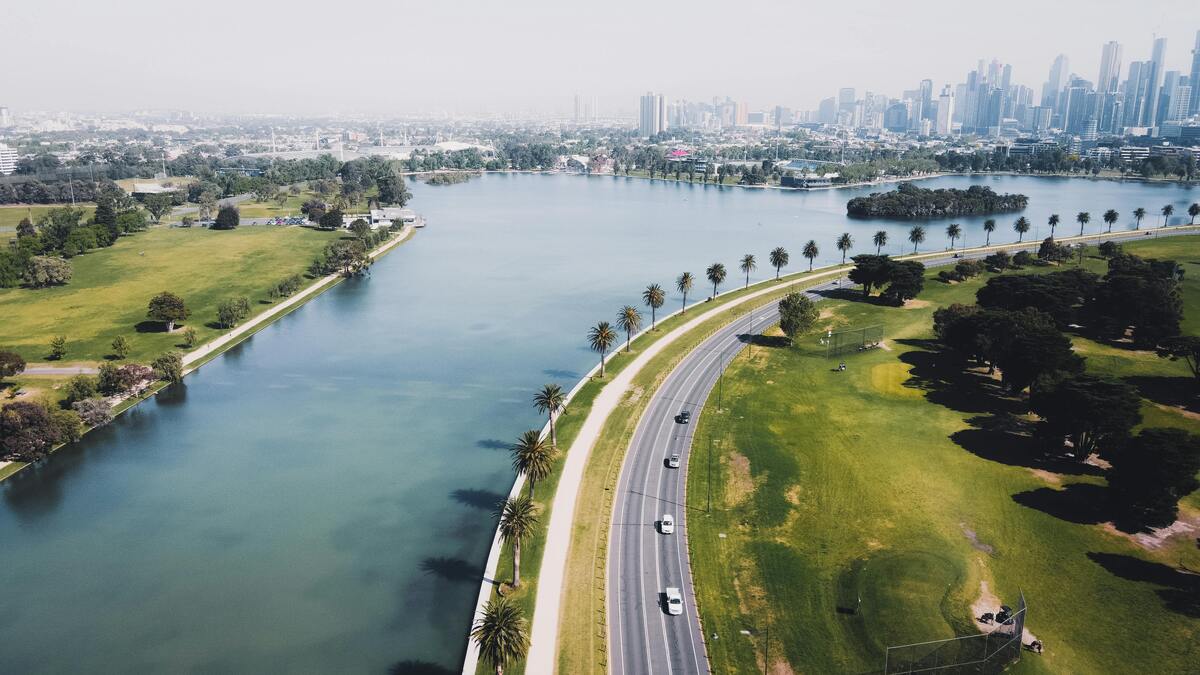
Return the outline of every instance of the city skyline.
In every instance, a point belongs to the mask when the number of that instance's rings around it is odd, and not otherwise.
[[[1068,72],[1094,82],[1102,69],[1102,50],[1109,41],[1121,44],[1121,81],[1133,61],[1151,60],[1154,39],[1166,38],[1163,71],[1190,72],[1195,26],[1187,24],[1191,3],[1168,0],[1129,12],[1116,3],[1019,4],[1002,16],[964,14],[951,3],[925,3],[919,11],[883,3],[859,4],[854,12],[826,7],[770,6],[734,14],[718,3],[694,3],[681,8],[610,3],[603,12],[586,12],[539,1],[522,3],[533,11],[517,13],[483,4],[423,9],[421,25],[411,24],[406,3],[383,6],[355,0],[341,6],[346,25],[326,41],[312,27],[317,4],[303,1],[285,16],[257,6],[219,1],[183,25],[170,24],[174,17],[156,4],[135,0],[118,8],[76,7],[54,0],[14,7],[6,40],[12,53],[36,54],[0,81],[0,103],[15,110],[123,111],[137,109],[185,109],[203,113],[271,112],[300,114],[383,113],[464,116],[487,114],[572,116],[575,94],[592,101],[590,113],[602,117],[637,115],[635,97],[650,89],[672,100],[729,96],[755,110],[780,105],[812,110],[843,86],[894,96],[928,78],[937,93],[979,59],[1011,64],[1013,81],[1040,91],[1047,67],[1059,53],[1069,58]],[[127,40],[95,40],[96,35],[146,34],[169,24],[172,34],[170,44],[131,58]],[[698,57],[662,58],[678,35],[701,36],[713,44]],[[112,77],[76,78],[78,63],[114,63]],[[51,51],[38,41],[38,27],[53,21],[62,34]],[[773,25],[797,26],[801,30],[775,38],[763,31]],[[236,50],[225,46],[230,32],[247,34]],[[46,87],[45,82],[69,82],[71,87]]]

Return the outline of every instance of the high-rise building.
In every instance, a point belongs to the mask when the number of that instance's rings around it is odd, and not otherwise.
[[[11,175],[16,171],[18,156],[16,150],[11,148],[0,142],[0,175]]]
[[[13,122],[10,110],[5,106],[0,106],[0,128],[9,128],[13,126]]]
[[[1048,79],[1043,86],[1041,104],[1056,110],[1058,109],[1060,95],[1066,84],[1069,76],[1069,58],[1064,54],[1059,54],[1054,60],[1050,69]]]
[[[648,92],[641,97],[639,127],[639,134],[646,137],[653,136],[667,129],[667,105],[663,95]]]
[[[1194,97],[1195,88],[1189,85],[1177,85],[1169,102],[1164,120],[1168,122],[1177,122],[1182,120],[1189,116],[1188,110]]]
[[[1200,113],[1200,29],[1196,34],[1195,44],[1192,53],[1192,64],[1188,84],[1191,88],[1192,93],[1189,108],[1189,114],[1195,114]]]
[[[929,79],[925,79],[920,82],[919,86],[921,105],[921,119],[933,120],[934,116],[932,96],[933,82]]]
[[[1141,126],[1150,127],[1157,126],[1158,120],[1160,91],[1164,74],[1163,67],[1165,58],[1166,38],[1156,38],[1153,45],[1152,56],[1149,62],[1150,70],[1148,76],[1144,77],[1146,85],[1146,93],[1142,119]]]
[[[817,121],[823,124],[836,124],[838,117],[838,112],[837,101],[833,96],[820,101],[817,113]]]
[[[838,108],[840,112],[853,112],[856,101],[856,92],[855,88],[841,88],[838,94]]]
[[[952,125],[954,117],[954,107],[955,97],[953,91],[949,85],[945,85],[942,90],[938,100],[936,112],[936,122],[935,133],[940,136],[949,136],[952,132]]]
[[[1119,76],[1121,68],[1122,48],[1120,44],[1114,41],[1110,41],[1103,46],[1100,65],[1099,76],[1096,82],[1096,91],[1103,93],[1108,92],[1114,92],[1118,90]]]

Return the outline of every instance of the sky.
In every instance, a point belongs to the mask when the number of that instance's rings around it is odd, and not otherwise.
[[[0,65],[0,104],[21,110],[109,111],[179,109],[208,113],[509,115],[571,113],[576,93],[596,101],[601,116],[634,115],[640,94],[652,90],[673,99],[705,100],[728,96],[761,110],[776,104],[809,110],[844,86],[896,96],[928,77],[939,87],[960,82],[981,58],[1014,64],[1013,80],[1039,91],[1055,55],[1067,53],[1073,73],[1096,80],[1102,44],[1113,39],[1123,44],[1122,80],[1131,60],[1148,60],[1155,35],[1167,38],[1167,68],[1189,72],[1200,16],[1197,0],[952,2],[943,0],[816,2],[805,0],[742,2],[623,0],[584,3],[570,0],[444,1],[368,0],[313,1],[209,0],[199,3],[129,0],[113,3],[72,0],[2,0],[0,33],[6,57]]]

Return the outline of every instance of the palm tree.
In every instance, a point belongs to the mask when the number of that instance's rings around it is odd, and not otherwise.
[[[694,282],[694,276],[689,272],[685,272],[679,276],[676,282],[676,287],[683,295],[683,300],[681,313],[686,313],[686,303],[687,293],[693,288]]]
[[[479,620],[472,627],[471,637],[479,648],[481,658],[495,669],[496,675],[502,675],[504,667],[524,659],[528,652],[530,640],[527,622],[518,606],[508,598],[500,597],[488,601]]]
[[[815,240],[809,240],[802,249],[802,255],[809,260],[809,271],[811,272],[813,268],[813,261],[819,254],[819,250]]]
[[[600,354],[601,377],[605,377],[605,356],[618,336],[607,321],[602,321],[589,330],[588,338],[590,348]]]
[[[1174,206],[1169,204],[1165,205],[1161,208],[1161,212],[1163,216],[1163,222],[1162,227],[1166,227],[1169,221],[1170,216],[1174,213]]]
[[[1030,224],[1026,217],[1021,216],[1015,222],[1013,228],[1019,235],[1019,242],[1023,241],[1023,235],[1028,232],[1030,228]]]
[[[1136,220],[1136,224],[1135,229],[1140,229],[1140,223],[1147,213],[1145,208],[1139,207],[1133,210],[1133,214]]]
[[[1107,232],[1111,233],[1113,225],[1116,223],[1119,218],[1119,213],[1113,209],[1109,209],[1103,214],[1102,219],[1108,226]]]
[[[1192,203],[1188,208],[1187,212],[1191,219],[1189,224],[1194,225],[1195,223],[1195,219],[1200,213],[1200,203]]]
[[[745,287],[748,288],[749,278],[750,272],[756,269],[756,260],[754,254],[745,254],[741,260],[739,267],[745,273]]]
[[[538,411],[547,414],[550,432],[552,446],[557,447],[556,432],[556,418],[565,406],[566,398],[559,384],[546,384],[534,395],[533,402]]]
[[[925,240],[926,236],[926,232],[924,226],[916,225],[911,228],[908,239],[910,242],[914,244],[914,255],[917,251],[917,246]]]
[[[625,305],[619,311],[617,317],[617,326],[626,332],[627,336],[627,341],[626,352],[631,351],[631,338],[632,332],[639,330],[642,324],[642,317],[639,311],[633,306]]]
[[[946,233],[950,241],[950,249],[953,249],[956,239],[962,236],[962,231],[960,225],[952,223],[947,226]]]
[[[877,255],[880,254],[882,246],[886,245],[888,239],[888,235],[886,231],[880,230],[873,235],[873,243],[875,243],[877,247]]]
[[[788,264],[789,260],[789,255],[786,249],[782,247],[777,247],[770,252],[769,257],[770,264],[776,269],[776,280],[779,280],[780,269]]]
[[[1057,214],[1052,214],[1048,220],[1048,224],[1050,228],[1050,236],[1053,238],[1055,234],[1055,229],[1060,221],[1060,216]]]
[[[845,264],[845,262],[847,251],[851,249],[853,245],[853,239],[849,233],[842,233],[836,241],[836,247],[842,254],[842,264]]]
[[[991,233],[995,231],[996,227],[996,221],[993,219],[986,219],[983,224],[983,228],[986,232],[986,236],[985,247],[990,245],[990,237]]]
[[[1090,214],[1087,212],[1081,212],[1077,214],[1076,220],[1080,225],[1080,231],[1079,236],[1083,236],[1085,225],[1090,222]]]
[[[535,505],[529,496],[521,495],[517,497],[505,499],[500,505],[496,515],[499,517],[499,532],[502,538],[512,546],[513,554],[513,580],[511,584],[513,588],[520,588],[520,550],[522,542],[532,535],[534,529],[538,522]]]
[[[715,298],[717,294],[717,289],[720,283],[724,281],[726,277],[726,271],[725,266],[721,263],[714,263],[707,268],[706,273],[707,279],[713,284],[714,288],[713,297]]]
[[[525,474],[530,483],[529,494],[533,498],[535,484],[549,476],[552,470],[554,453],[552,447],[547,445],[537,430],[527,430],[520,435],[517,442],[510,447],[513,469],[518,473]]]
[[[661,286],[657,284],[651,284],[643,291],[642,298],[644,303],[652,309],[652,325],[651,330],[654,330],[656,323],[656,310],[664,304],[665,300],[665,293]]]

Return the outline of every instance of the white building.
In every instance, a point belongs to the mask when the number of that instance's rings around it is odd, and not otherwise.
[[[940,136],[947,136],[951,134],[954,115],[954,103],[955,97],[952,89],[948,85],[944,87],[938,100],[936,119],[936,134]]]
[[[8,107],[4,106],[0,106],[0,128],[9,128],[13,126],[13,121],[11,113]]]
[[[667,104],[663,95],[647,92],[640,100],[639,135],[647,137],[655,135],[667,129]]]
[[[18,158],[16,150],[11,148],[4,144],[0,143],[0,175],[11,175],[16,171]]]

